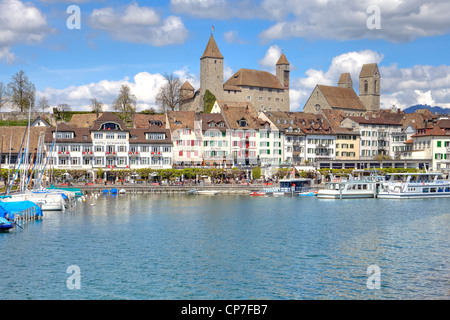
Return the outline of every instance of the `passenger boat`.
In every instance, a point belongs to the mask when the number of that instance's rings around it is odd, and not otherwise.
[[[378,194],[377,197],[381,199],[390,199],[433,198],[450,197],[450,181],[443,179],[443,173],[397,173],[395,174],[388,174],[386,180],[382,185],[382,188]]]
[[[304,192],[310,191],[311,187],[312,181],[311,179],[303,179],[299,178],[301,179],[284,179],[280,180],[280,186],[279,191],[289,195],[298,194]]]
[[[343,199],[366,198],[375,198],[378,184],[376,181],[356,181],[333,182],[328,182],[325,189],[318,190],[317,197],[321,199]]]

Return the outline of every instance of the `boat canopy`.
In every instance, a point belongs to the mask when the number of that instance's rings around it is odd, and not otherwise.
[[[14,218],[12,214],[5,209],[0,205],[0,218],[2,218],[6,219],[7,216],[12,219]]]
[[[30,201],[21,201],[1,202],[0,200],[0,206],[4,209],[9,212],[11,219],[13,214],[23,215],[23,212],[29,209],[35,210],[34,211],[36,216],[43,216],[42,210],[39,206],[34,203]]]

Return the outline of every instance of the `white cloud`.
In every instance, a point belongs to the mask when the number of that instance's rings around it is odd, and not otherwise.
[[[13,63],[16,59],[15,54],[11,52],[11,48],[20,43],[31,44],[40,42],[44,40],[48,33],[52,32],[47,23],[46,16],[38,9],[33,5],[29,3],[24,3],[18,0],[2,0],[0,3],[0,63],[3,59],[8,63]]]
[[[286,39],[297,37],[346,40],[355,39],[383,39],[394,42],[402,42],[411,41],[419,37],[442,35],[450,31],[450,22],[447,18],[450,7],[450,3],[446,0],[413,0],[405,2],[398,0],[394,1],[380,0],[348,1],[330,0],[324,1],[320,0],[303,2],[293,1],[287,1],[282,7],[273,0],[264,0],[261,6],[278,19],[276,23],[262,32],[260,36],[263,41],[269,41],[275,39]],[[372,5],[379,9],[380,29],[369,29],[366,22],[374,16],[372,12],[367,12]]]
[[[269,47],[269,48],[266,52],[265,56],[259,61],[260,68],[268,71],[274,73],[276,69],[276,64],[280,57],[282,53],[282,51],[277,45],[273,45]]]
[[[156,46],[162,46],[174,44],[183,44],[188,35],[188,31],[179,17],[173,16],[169,16],[163,20],[153,8],[147,7],[141,7],[135,3],[131,3],[125,8],[124,12],[108,7],[94,10],[91,14],[89,19],[89,23],[92,28],[103,30],[111,35],[114,39],[126,42],[150,44]]]
[[[364,51],[344,53],[333,58],[327,70],[313,69],[309,69],[305,72],[304,76],[291,79],[290,93],[291,105],[291,110],[302,110],[304,105],[312,92],[315,86],[319,84],[336,86],[341,73],[350,73],[353,81],[353,87],[356,93],[358,93],[359,87],[359,74],[363,64],[372,63],[378,63],[381,76],[381,104],[383,108],[389,108],[394,105],[398,108],[403,109],[416,104],[422,104],[435,105],[450,108],[450,66],[443,65],[439,66],[419,65],[409,68],[400,68],[396,65],[385,66],[381,65],[384,55],[371,50],[364,50]]]
[[[239,37],[238,31],[234,30],[229,31],[224,33],[224,37],[227,43],[245,44],[249,42],[248,41],[244,40]]]
[[[95,98],[103,102],[106,110],[112,111],[112,104],[117,97],[122,85],[128,85],[137,99],[138,110],[143,110],[152,107],[156,107],[155,98],[160,87],[166,83],[164,75],[158,73],[140,72],[131,79],[127,77],[119,81],[105,80],[78,86],[71,86],[63,89],[47,88],[36,93],[37,100],[43,96],[47,97],[51,106],[56,106],[62,103],[67,103],[75,110],[90,110],[90,99]],[[172,73],[179,78],[183,83],[187,80],[195,87],[198,88],[200,83],[197,76],[189,72],[188,68],[185,67]]]

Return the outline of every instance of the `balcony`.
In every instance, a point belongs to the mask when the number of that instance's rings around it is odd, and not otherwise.
[[[70,152],[68,151],[59,151],[58,154],[60,156],[70,156]]]
[[[152,150],[151,155],[153,157],[161,157],[161,152],[160,151],[156,152],[153,152]]]
[[[111,152],[107,151],[106,154],[107,158],[109,156],[116,156],[116,152],[114,151]]]
[[[140,155],[141,154],[137,151],[129,151],[128,155],[131,157],[136,157]]]
[[[83,157],[90,156],[94,155],[93,154],[93,151],[83,151],[82,154]]]

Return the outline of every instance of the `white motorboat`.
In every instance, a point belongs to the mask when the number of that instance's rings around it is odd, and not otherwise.
[[[399,199],[430,198],[435,198],[450,197],[450,181],[443,179],[443,173],[398,173],[396,174],[388,174],[386,180],[382,185],[382,187],[377,197],[381,199]]]
[[[219,193],[218,191],[212,190],[199,190],[198,189],[197,194],[202,195],[215,195]]]
[[[373,181],[348,181],[342,182],[336,181],[338,182],[330,182],[326,184],[326,188],[322,189],[317,192],[317,197],[323,199],[344,199],[367,198],[375,198],[377,189],[377,182]]]

